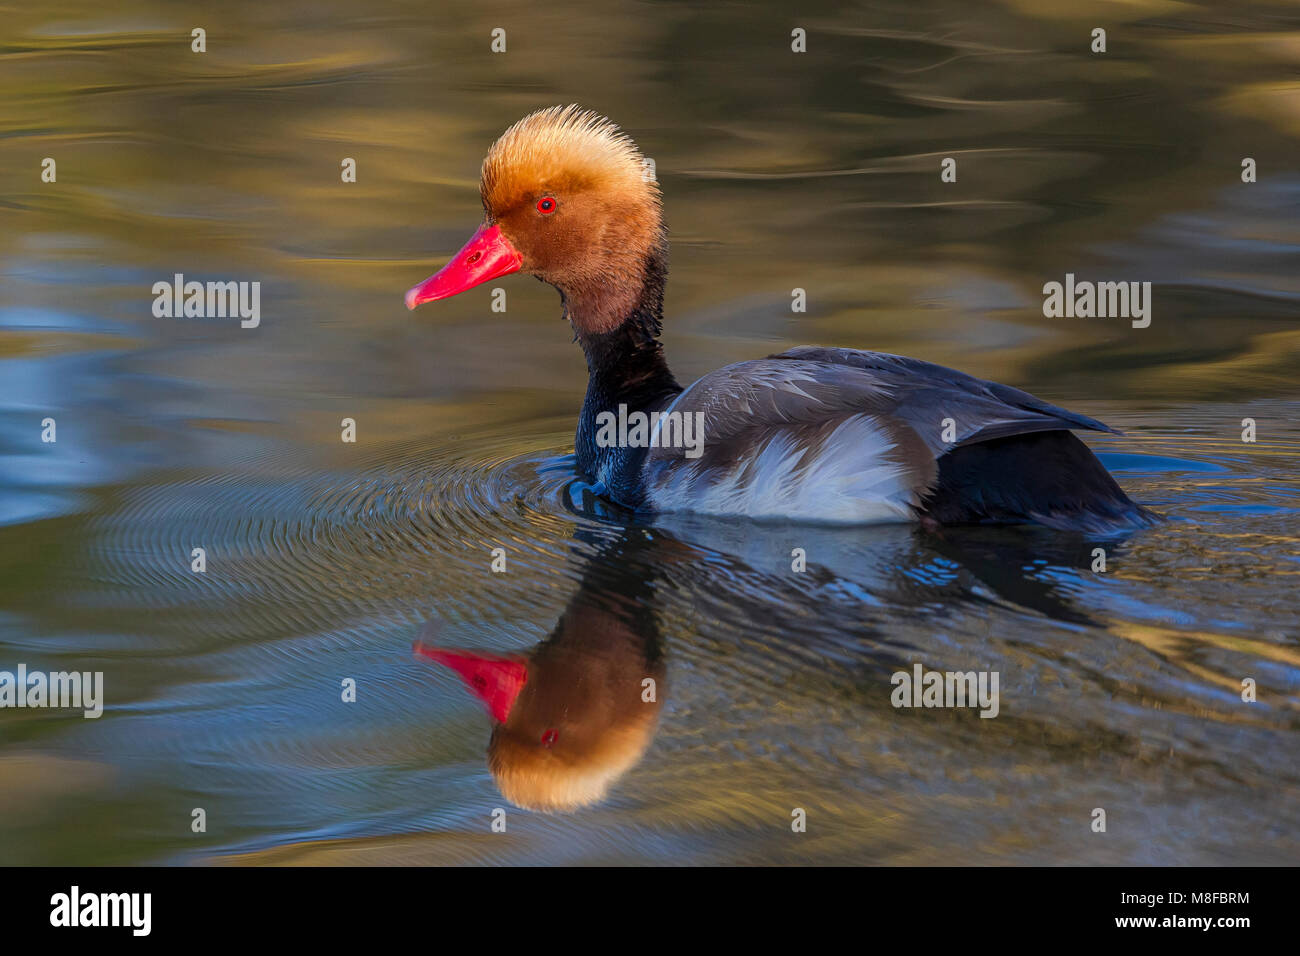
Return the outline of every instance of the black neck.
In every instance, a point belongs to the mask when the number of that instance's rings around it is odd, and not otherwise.
[[[610,497],[628,507],[640,505],[639,469],[646,456],[646,448],[600,447],[596,440],[596,421],[601,412],[617,412],[619,405],[626,405],[628,413],[662,411],[682,390],[667,366],[658,337],[662,324],[662,305],[666,266],[666,246],[653,254],[647,265],[643,287],[631,311],[618,327],[605,333],[585,333],[576,321],[577,337],[588,361],[589,383],[574,443],[578,469],[590,480],[603,482]]]
[[[660,407],[682,390],[666,364],[658,337],[662,328],[663,297],[667,271],[665,243],[654,250],[647,262],[642,290],[630,312],[619,326],[610,332],[591,334],[582,332],[578,323],[577,339],[584,350],[589,372],[588,405],[594,394],[605,403],[596,412],[625,402],[630,410],[651,410]]]

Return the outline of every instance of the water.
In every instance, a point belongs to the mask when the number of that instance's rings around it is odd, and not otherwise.
[[[1300,99],[1295,8],[1256,2],[1212,6],[916,3],[786,6],[503,4],[490,11],[394,2],[176,7],[133,0],[115,7],[62,1],[6,11],[0,66],[0,669],[104,671],[106,713],[0,710],[0,862],[705,863],[1294,863],[1300,853],[1300,521],[1297,331]],[[572,434],[586,372],[550,289],[519,277],[503,280],[509,311],[492,313],[489,287],[408,314],[401,294],[455,250],[478,222],[477,165],[494,136],[529,109],[573,100],[610,114],[654,157],[674,240],[665,347],[679,378],[807,342],[902,352],[1017,385],[1126,431],[1087,439],[1133,497],[1171,520],[1124,540],[1096,541],[1031,529],[839,529],[687,519],[636,523],[573,488]],[[600,800],[572,813],[515,810],[488,770],[489,718],[453,674],[412,653],[414,641],[532,658],[538,725],[590,749],[617,731]],[[1155,283],[1153,324],[1042,317],[1040,287],[1067,274]],[[175,275],[262,282],[262,321],[153,318],[151,286]],[[1000,673],[1000,713],[891,707],[891,673],[924,667]],[[654,674],[657,702],[633,717],[593,710],[592,687],[632,687]],[[1095,25],[1108,27],[1108,54],[1087,52]],[[807,55],[788,51],[794,25],[810,31]],[[508,53],[488,52],[494,26],[508,29]],[[936,175],[945,156],[958,159],[957,184]],[[190,52],[192,27],[207,28],[207,53]],[[1244,156],[1257,159],[1259,182],[1240,182]],[[357,159],[357,183],[339,181],[343,157]],[[808,290],[808,312],[790,313],[794,287]],[[57,420],[57,444],[40,441],[43,418]],[[191,573],[191,549],[206,549],[207,572]],[[57,160],[57,183],[40,181],[44,157]],[[342,418],[357,422],[357,443],[340,441]],[[507,810],[507,833],[489,831],[495,808]],[[790,832],[793,809],[807,811],[807,833]],[[791,573],[792,549],[807,552],[807,572]]]

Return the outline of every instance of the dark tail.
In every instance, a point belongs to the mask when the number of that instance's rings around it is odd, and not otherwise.
[[[1055,529],[1107,534],[1148,526],[1161,520],[1157,514],[1136,504],[1127,496],[1088,447],[1070,432],[1061,430],[1016,435],[958,447],[938,459],[939,475],[934,489],[922,505],[922,515],[944,524],[1008,524],[1034,522]]]

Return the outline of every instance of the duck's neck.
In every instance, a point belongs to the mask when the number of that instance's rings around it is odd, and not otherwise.
[[[605,293],[604,301],[623,300],[622,317],[597,316],[583,311],[595,307],[596,303],[572,290],[563,290],[565,309],[588,362],[589,382],[575,441],[578,469],[590,480],[602,483],[612,498],[633,508],[641,503],[636,479],[647,448],[602,444],[598,440],[599,420],[604,412],[614,415],[662,411],[682,390],[667,365],[658,336],[662,326],[663,293],[666,276],[666,247],[659,247],[648,258],[640,288]]]

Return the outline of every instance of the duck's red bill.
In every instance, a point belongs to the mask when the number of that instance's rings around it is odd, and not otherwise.
[[[522,256],[502,234],[499,226],[483,226],[479,228],[461,250],[437,273],[407,291],[405,301],[409,310],[425,302],[451,297],[490,280],[518,271],[522,262]]]
[[[460,676],[468,688],[486,704],[491,715],[496,721],[504,723],[527,679],[526,663],[518,659],[465,651],[435,648],[416,642],[414,652],[452,669]]]

